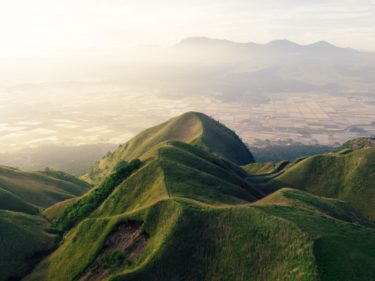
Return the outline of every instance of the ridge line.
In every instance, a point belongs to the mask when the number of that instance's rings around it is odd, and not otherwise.
[[[163,175],[163,179],[164,183],[167,193],[168,197],[171,198],[170,192],[169,189],[167,182],[167,177],[161,160],[161,154],[160,156],[161,150],[159,147],[157,154],[158,159],[160,163],[160,165]]]

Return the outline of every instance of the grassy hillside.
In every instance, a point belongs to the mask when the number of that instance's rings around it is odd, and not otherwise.
[[[374,228],[361,225],[361,220],[351,223],[334,218],[322,208],[312,209],[308,203],[305,207],[303,200],[296,206],[275,202],[266,204],[221,206],[203,205],[196,201],[173,198],[169,198],[157,202],[149,207],[115,215],[92,218],[83,221],[66,236],[64,244],[48,258],[44,260],[26,280],[73,280],[81,278],[81,280],[269,280],[370,280],[375,277],[375,242],[371,239],[375,234]],[[128,232],[115,239],[117,230],[125,225]],[[108,258],[118,252],[118,258],[112,260]],[[304,200],[310,201],[306,193]]]
[[[160,200],[170,197],[178,197],[192,199],[205,203],[216,204],[227,204],[252,202],[263,196],[256,188],[248,184],[245,179],[247,175],[243,170],[229,162],[215,157],[190,145],[175,141],[167,143],[163,146],[154,151],[153,155],[142,169],[133,175],[127,180],[117,187],[109,197],[97,210],[93,215],[113,215],[140,208],[143,206],[148,206]]]
[[[375,148],[367,148],[363,149],[346,151],[341,150],[336,153],[332,153],[314,156],[290,164],[276,174],[258,176],[253,178],[259,182],[263,182],[263,189],[266,192],[271,192],[283,187],[291,187],[304,190],[316,195],[340,199],[348,202],[354,207],[360,210],[363,214],[375,221],[375,191]]]
[[[119,146],[117,150],[105,157],[95,164],[83,178],[89,182],[94,183],[98,183],[110,174],[115,165],[121,160],[128,161],[137,158],[145,158],[149,151],[167,141],[176,140],[193,145],[214,155],[225,158],[237,164],[246,164],[254,161],[251,154],[246,147],[235,133],[220,123],[201,113],[189,112],[156,126],[142,132],[125,144]]]
[[[375,253],[374,255],[375,241],[374,237],[375,231],[374,226],[358,213],[349,206],[341,201],[321,198],[305,193],[286,189],[281,191],[282,195],[280,197],[288,198],[289,203],[286,203],[282,198],[281,202],[274,197],[268,204],[259,204],[262,210],[274,216],[291,221],[302,231],[306,233],[313,242],[312,248],[316,262],[316,267],[320,280],[370,280],[374,279],[375,273]]]
[[[28,203],[27,202],[16,195],[8,191],[1,188],[0,189],[0,209],[27,213],[30,214],[37,214],[38,212],[38,208]]]
[[[276,173],[281,171],[287,167],[290,163],[289,161],[282,161],[278,162],[266,162],[252,163],[245,166],[243,166],[243,169],[252,175],[267,175],[276,174]]]
[[[266,197],[251,181],[251,177],[244,170],[232,163],[191,145],[181,142],[173,141],[164,143],[151,150],[143,161],[143,165],[112,190],[102,203],[65,234],[62,245],[47,258],[43,260],[25,280],[138,280],[205,280],[209,281],[224,280],[304,280],[308,281],[319,280],[371,280],[375,278],[375,229],[372,223],[344,201],[324,198],[293,189],[282,189]],[[280,175],[286,170],[292,170],[297,163],[291,165],[269,165],[262,170]]]
[[[321,215],[332,217],[338,220],[360,224],[373,227],[375,224],[363,216],[358,210],[353,208],[347,203],[345,201],[334,199],[316,196],[306,192],[290,188],[283,188],[263,198],[255,203],[256,205],[265,206],[269,205],[286,206],[307,210],[319,213]]]
[[[103,201],[107,199],[116,187],[121,183],[127,179],[130,175],[141,167],[141,162],[138,158],[130,162],[129,165],[124,166],[119,169],[115,171],[109,176],[96,188],[92,190],[87,194],[82,197],[77,199],[74,203],[67,206],[61,215],[55,219],[55,226],[58,230],[62,231],[66,231],[70,229],[82,220],[88,216],[103,203]]]
[[[18,280],[26,273],[32,269],[32,266],[36,264],[40,260],[42,253],[50,251],[54,247],[55,237],[52,235],[47,233],[46,231],[48,224],[45,220],[39,217],[19,212],[15,212],[0,210],[0,273],[0,281],[11,280]]]
[[[55,247],[58,238],[46,231],[50,226],[49,222],[40,213],[41,209],[67,198],[74,199],[75,195],[80,195],[88,190],[90,186],[82,181],[67,174],[61,172],[49,170],[42,172],[24,172],[13,168],[0,166],[0,281],[5,280],[18,280],[28,272],[47,254]],[[55,206],[53,211],[48,211],[47,217],[52,215],[57,216],[58,212]],[[65,208],[60,205],[60,209]]]
[[[13,168],[0,166],[0,195],[0,209],[19,210],[18,206],[23,200],[23,206],[28,205],[43,208],[47,207],[59,201],[81,195],[91,188],[88,184],[74,177],[64,173],[50,170],[41,172],[26,172]],[[10,195],[14,202],[13,207],[9,207],[9,200],[1,200],[5,194],[9,197]]]
[[[43,216],[47,218],[48,220],[52,221],[56,218],[62,215],[62,214],[66,208],[75,203],[78,199],[78,197],[74,197],[74,198],[67,199],[54,204],[51,206],[42,211]]]
[[[283,161],[276,163],[252,163],[242,167],[237,165],[253,161],[251,155],[233,132],[203,114],[187,113],[143,132],[113,153],[102,159],[86,177],[99,184],[84,194],[89,186],[67,174],[50,170],[34,173],[26,173],[6,167],[0,169],[0,280],[46,281],[50,280],[63,281],[147,281],[152,280],[175,281],[217,281],[221,280],[248,281],[282,280],[293,281],[362,281],[375,280],[375,233],[374,214],[375,149],[365,141],[354,141],[336,152],[300,159],[293,162]],[[36,215],[39,208],[48,207],[42,212],[46,219]],[[59,233],[56,237],[46,232],[47,227],[51,233]]]

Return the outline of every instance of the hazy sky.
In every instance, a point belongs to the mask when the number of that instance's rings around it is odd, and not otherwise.
[[[263,0],[259,1],[241,0],[172,0],[60,0],[0,0],[0,57],[14,57],[56,55],[75,55],[117,52],[126,48],[141,45],[154,45],[169,46],[188,36],[205,36],[229,39],[242,42],[253,41],[261,43],[276,39],[288,39],[303,44],[321,40],[326,40],[341,46],[350,46],[358,49],[375,51],[375,0]]]

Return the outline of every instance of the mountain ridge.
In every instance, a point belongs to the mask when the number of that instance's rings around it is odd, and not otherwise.
[[[119,146],[120,147],[108,156],[100,160],[92,169],[82,177],[90,183],[97,183],[110,173],[118,161],[129,161],[135,158],[147,158],[147,153],[162,143],[169,141],[176,140],[191,144],[204,150],[229,160],[240,165],[253,162],[255,161],[251,153],[235,132],[229,129],[215,120],[204,114],[196,112],[188,112],[158,125],[150,128],[141,132],[126,143]]]
[[[363,208],[356,209],[350,198],[337,196],[360,185],[362,190],[371,189],[366,180],[371,181],[375,166],[371,165],[374,147],[344,152],[342,151],[315,156],[318,160],[307,158],[292,162],[268,163],[252,163],[242,166],[229,159],[238,153],[238,144],[244,145],[234,132],[203,114],[187,113],[144,131],[103,161],[103,170],[95,170],[105,179],[84,195],[59,203],[46,210],[53,224],[43,219],[31,230],[35,216],[25,219],[16,212],[5,215],[5,227],[14,214],[25,230],[20,237],[26,237],[30,232],[36,235],[34,242],[47,241],[38,248],[49,251],[23,281],[103,281],[139,281],[160,280],[213,281],[222,280],[245,281],[281,280],[300,281],[321,281],[346,280],[367,281],[375,278],[375,226]],[[17,276],[13,267],[5,267],[0,254],[0,269],[8,268],[6,279],[0,276],[1,281]],[[315,193],[314,184],[324,191],[333,189],[336,193],[329,196]],[[343,174],[357,183],[353,186],[340,182]],[[371,196],[360,197],[363,204],[371,205]],[[46,172],[58,178],[70,178],[57,172]],[[18,257],[11,247],[6,250],[7,256]],[[0,231],[11,237],[7,227],[2,229],[0,210]],[[202,131],[205,120],[210,126]],[[29,238],[25,244],[34,243]],[[11,231],[18,231],[15,224]],[[332,184],[332,178],[338,182]]]
[[[50,170],[34,172],[25,172],[15,168],[4,166],[0,166],[0,188],[9,192],[18,198],[25,201],[28,204],[30,204],[36,208],[45,208],[59,201],[81,195],[91,188],[89,184],[71,176],[66,173]]]
[[[294,162],[282,161],[276,164],[266,163],[249,164],[243,168],[249,172],[253,173],[252,180],[260,185],[266,193],[272,193],[283,187],[290,187],[306,191],[315,195],[344,200],[371,220],[375,220],[375,213],[372,207],[375,203],[375,147],[368,147],[370,138],[358,138],[348,142],[335,152],[315,155],[293,161]]]
[[[210,47],[214,46],[221,47],[243,47],[256,48],[273,47],[277,49],[284,50],[308,50],[319,49],[334,50],[338,50],[356,52],[360,52],[360,51],[347,47],[341,47],[324,40],[318,41],[312,43],[306,44],[301,44],[285,39],[278,39],[270,41],[266,43],[244,42],[238,42],[225,39],[219,39],[208,37],[193,37],[195,36],[185,38],[175,45],[175,47],[194,46],[206,46]]]

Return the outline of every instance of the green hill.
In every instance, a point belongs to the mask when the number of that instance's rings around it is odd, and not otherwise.
[[[66,235],[63,245],[48,258],[44,260],[26,280],[215,280],[370,280],[375,277],[375,243],[374,238],[375,230],[365,218],[353,214],[351,208],[340,201],[324,199],[304,193],[288,189],[277,192],[283,197],[290,198],[290,202],[276,198],[253,204],[238,202],[227,204],[214,205],[180,197],[166,196],[152,203],[148,202],[137,208],[126,209],[126,201],[118,202],[118,207],[107,213],[99,211],[84,220]],[[110,196],[104,203],[115,201]],[[188,179],[180,177],[181,182]]]
[[[264,199],[257,202],[256,204],[269,214],[291,221],[302,231],[308,235],[309,239],[312,243],[312,248],[315,261],[315,266],[320,280],[370,280],[374,279],[375,269],[375,256],[373,252],[375,245],[374,235],[375,231],[374,224],[369,221],[353,208],[343,201],[319,197],[303,192],[291,189],[282,189],[277,192]]]
[[[177,280],[324,280],[371,280],[375,278],[375,227],[361,213],[343,201],[319,197],[294,189],[281,189],[266,197],[258,190],[263,187],[249,183],[250,175],[233,163],[184,142],[173,141],[163,143],[150,151],[140,167],[109,193],[102,203],[65,234],[63,244],[47,258],[43,260],[25,280]],[[284,165],[270,165],[265,170],[269,173],[282,171]],[[73,209],[78,213],[86,206],[82,204]]]
[[[216,158],[207,153],[189,145],[176,141],[167,143],[155,151],[154,157],[147,162],[142,169],[116,188],[106,201],[102,204],[94,214],[107,215],[113,215],[140,208],[145,205],[148,206],[158,201],[169,197],[191,199],[207,204],[220,205],[227,204],[252,202],[263,196],[255,187],[248,184],[245,179],[247,175],[245,172],[226,160]]]
[[[27,202],[16,195],[8,191],[1,188],[0,189],[0,209],[27,213],[30,214],[37,214],[38,212],[38,208],[28,203]]]
[[[125,144],[119,146],[117,150],[102,159],[92,167],[88,173],[83,178],[87,181],[93,183],[98,183],[108,175],[120,160],[129,161],[136,158],[146,158],[145,154],[149,151],[167,141],[176,140],[190,144],[212,154],[229,160],[237,164],[242,165],[254,162],[252,155],[236,134],[231,130],[209,117],[201,113],[193,112],[189,112],[180,116],[173,118],[166,122],[146,130],[136,136]]]
[[[68,199],[56,203],[49,207],[43,210],[42,214],[49,220],[51,221],[60,216],[61,216],[65,209],[76,202],[78,198],[76,197]]]
[[[47,232],[51,224],[40,213],[41,209],[52,205],[67,198],[74,199],[75,196],[80,195],[89,190],[90,186],[82,181],[65,173],[56,171],[48,170],[41,172],[26,172],[13,168],[0,166],[0,280],[18,280],[27,273],[49,252],[56,246],[57,236]],[[53,211],[49,211],[48,214],[52,215]],[[52,206],[54,211],[58,208]]]
[[[252,176],[253,181],[264,186],[260,187],[264,192],[269,193],[286,186],[304,190],[316,195],[327,197],[340,199],[346,201],[359,210],[368,217],[375,220],[375,188],[375,148],[370,147],[353,150],[341,149],[337,152],[313,156],[289,164],[283,167],[279,171],[267,174]],[[244,168],[250,172],[262,165],[262,164],[255,165],[251,164]],[[265,168],[270,164],[264,164]]]
[[[250,152],[248,161],[240,161],[241,150],[246,148],[233,132],[206,116],[198,113],[188,113],[145,131],[110,155],[102,159],[87,177],[97,184],[88,192],[78,197],[70,197],[44,210],[43,214],[51,221],[51,225],[41,217],[10,211],[1,211],[0,226],[6,234],[3,244],[9,241],[0,267],[6,274],[0,280],[16,279],[23,275],[25,281],[97,281],[101,280],[122,281],[147,281],[152,280],[175,281],[217,281],[221,280],[248,281],[282,280],[295,281],[362,281],[375,280],[375,226],[371,214],[375,148],[343,149],[338,152],[310,157],[292,162],[264,163],[252,163],[241,168],[239,164],[251,162]],[[60,181],[80,184],[74,177],[54,171],[46,171],[37,175]],[[28,208],[16,199],[22,196],[13,192],[12,196],[0,190],[0,196],[13,200],[18,209]],[[13,230],[20,238],[13,241]],[[46,233],[47,226],[56,236]],[[15,225],[7,226],[13,220]],[[42,255],[50,251],[48,256]]]
[[[17,210],[21,210],[20,204],[22,203],[25,209],[28,204],[28,209],[37,207],[41,208],[45,208],[59,201],[81,195],[90,189],[90,185],[74,177],[62,172],[52,171],[51,170],[40,172],[26,172],[13,168],[0,166],[0,209]],[[13,201],[12,206],[9,206],[9,200]],[[5,200],[6,195],[9,199]],[[25,211],[29,213],[31,211]]]
[[[19,212],[0,210],[0,280],[18,280],[33,268],[31,267],[39,262],[44,253],[51,251],[55,244],[56,237],[46,232],[48,226],[48,222],[40,217]]]

